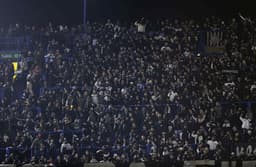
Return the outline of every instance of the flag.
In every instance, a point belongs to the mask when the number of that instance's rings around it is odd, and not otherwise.
[[[18,70],[18,62],[12,62],[13,67],[14,71],[13,79],[15,79],[17,76],[15,72]]]

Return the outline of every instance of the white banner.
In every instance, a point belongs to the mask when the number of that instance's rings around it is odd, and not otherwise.
[[[129,167],[146,167],[144,163],[131,163]]]
[[[102,163],[86,163],[85,162],[84,167],[115,167],[115,165],[113,163],[109,162],[106,162]]]
[[[210,166],[215,166],[215,161],[213,160],[196,160],[194,161],[184,161],[184,167],[193,167],[205,165]]]
[[[0,167],[15,167],[17,165],[11,164],[0,164]]]

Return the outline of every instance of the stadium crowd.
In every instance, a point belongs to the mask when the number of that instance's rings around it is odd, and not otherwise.
[[[248,156],[243,150],[237,155],[236,146],[240,143],[256,143],[255,112],[255,106],[242,105],[242,101],[256,101],[256,50],[254,20],[239,20],[238,18],[224,21],[215,17],[198,21],[191,19],[163,20],[155,22],[140,21],[130,24],[113,23],[109,20],[105,23],[87,23],[86,30],[81,26],[74,27],[49,25],[44,27],[33,27],[18,25],[0,29],[0,35],[10,36],[20,34],[28,34],[32,36],[31,40],[32,46],[23,50],[24,57],[19,64],[18,73],[14,71],[11,62],[0,64],[0,86],[4,91],[1,99],[0,110],[0,120],[2,128],[0,134],[1,162],[21,164],[26,162],[55,164],[56,166],[71,165],[78,166],[84,163],[109,161],[126,166],[132,161],[152,163],[156,161],[178,163],[185,160],[206,159],[218,160],[235,159],[256,159],[256,149]],[[222,41],[225,48],[225,54],[208,56],[198,52],[198,43],[201,30],[221,30],[224,36]],[[66,40],[66,36],[72,36],[72,42]]]

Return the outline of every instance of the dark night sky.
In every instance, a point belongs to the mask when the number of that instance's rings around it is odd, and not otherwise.
[[[178,17],[187,16],[202,17],[206,15],[216,15],[228,17],[233,16],[239,11],[247,15],[256,16],[256,10],[254,9],[255,5],[248,0],[240,1],[233,1],[216,0],[212,1],[202,0],[133,0],[87,0],[88,4],[87,17],[88,15],[89,20],[97,20],[109,18],[116,19],[123,19],[134,18],[142,16],[156,18],[165,16],[166,17]],[[19,22],[30,24],[42,24],[51,21],[55,23],[60,23],[77,24],[82,23],[83,0],[0,0],[0,24],[5,24]]]

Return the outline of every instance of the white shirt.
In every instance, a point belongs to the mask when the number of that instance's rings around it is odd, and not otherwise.
[[[240,119],[242,122],[242,129],[250,129],[250,121],[252,120],[240,117]]]
[[[71,144],[69,143],[62,143],[61,146],[60,151],[63,152],[63,149],[70,150],[73,148]]]
[[[250,91],[253,91],[253,89],[256,89],[256,85],[251,85]]]
[[[218,144],[218,142],[213,140],[208,140],[207,143],[209,146],[210,150],[215,150]]]
[[[137,26],[138,33],[139,32],[140,32],[144,33],[146,29],[146,25],[145,24],[141,24],[137,22],[135,22],[135,26]]]
[[[94,46],[97,45],[97,39],[93,39],[92,42],[93,47]]]
[[[171,102],[173,102],[175,98],[178,94],[175,92],[174,91],[170,91],[168,94],[168,96]]]

